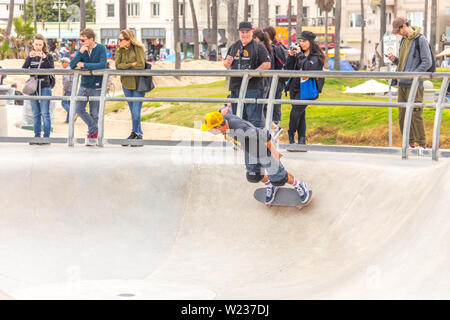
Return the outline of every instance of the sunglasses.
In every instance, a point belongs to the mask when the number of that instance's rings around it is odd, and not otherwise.
[[[123,39],[119,38],[118,41],[118,42],[125,41],[129,41],[129,39],[121,38]]]
[[[88,40],[86,39],[79,39],[80,42],[84,42]]]

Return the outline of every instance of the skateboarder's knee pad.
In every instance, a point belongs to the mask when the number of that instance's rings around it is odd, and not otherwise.
[[[257,183],[261,181],[264,177],[264,176],[259,173],[253,172],[247,172],[246,174],[247,180],[251,183]]]
[[[288,180],[288,174],[286,173],[285,177],[279,181],[269,181],[271,182],[273,186],[281,186],[285,185],[285,184]]]

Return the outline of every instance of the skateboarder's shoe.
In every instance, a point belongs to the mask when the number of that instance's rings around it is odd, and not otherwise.
[[[271,186],[266,188],[267,191],[265,200],[265,204],[269,204],[273,202],[276,194],[279,189],[279,187],[277,186],[273,186],[273,185]]]
[[[308,202],[310,198],[310,192],[306,183],[307,182],[302,181],[302,182],[297,185],[299,186],[294,187],[300,196],[300,197],[302,204],[304,204]]]

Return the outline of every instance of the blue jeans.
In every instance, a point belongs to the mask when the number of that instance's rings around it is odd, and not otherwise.
[[[79,116],[88,126],[88,135],[90,135],[98,132],[98,125],[99,105],[99,101],[89,101],[89,115],[86,110],[87,101],[77,101],[76,108],[76,112]],[[80,96],[100,96],[101,92],[101,89],[80,87],[78,94]]]
[[[264,128],[265,120],[263,114],[263,105],[261,104],[246,103],[244,106],[243,119],[248,121],[254,125],[255,127]],[[264,89],[249,89],[246,93],[246,98],[264,98]],[[239,91],[231,91],[231,98],[239,98]],[[232,104],[232,111],[236,116],[237,108],[237,104]]]
[[[128,103],[132,118],[132,132],[137,133],[135,134],[143,135],[142,129],[141,126],[141,110],[143,102],[141,100],[140,102],[134,101],[129,101]],[[122,85],[123,91],[126,97],[143,97],[145,96],[145,92],[141,92],[136,90],[125,89]]]
[[[35,137],[41,137],[41,124],[42,126],[41,118],[43,119],[44,137],[49,137],[51,129],[51,123],[49,107],[50,105],[50,100],[41,100],[43,101],[35,100],[30,101],[32,109],[34,122],[34,129]],[[52,96],[51,87],[45,87],[40,89],[40,94],[35,93],[31,96]]]
[[[69,122],[70,105],[70,101],[62,101],[61,103],[63,108],[65,109],[67,113],[66,122]],[[66,91],[64,95],[65,96],[71,96],[71,91]]]

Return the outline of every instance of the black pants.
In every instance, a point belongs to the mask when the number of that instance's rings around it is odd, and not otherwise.
[[[294,137],[296,132],[298,133],[298,137],[306,137],[306,129],[305,110],[308,105],[293,105],[290,114],[290,118],[288,134]],[[290,94],[290,100],[297,100],[301,98],[299,92],[293,92],[291,89]]]
[[[279,124],[281,120],[281,104],[274,104],[272,121],[276,123],[277,124]],[[283,90],[284,90],[284,83],[279,82],[277,88],[275,96],[275,99],[281,99]],[[272,78],[264,78],[265,80],[267,79],[270,81],[266,81],[269,83],[265,83],[265,90],[264,94],[265,98],[268,98],[269,96],[270,87]],[[267,106],[265,103],[264,108],[264,114],[266,118],[267,116]]]

